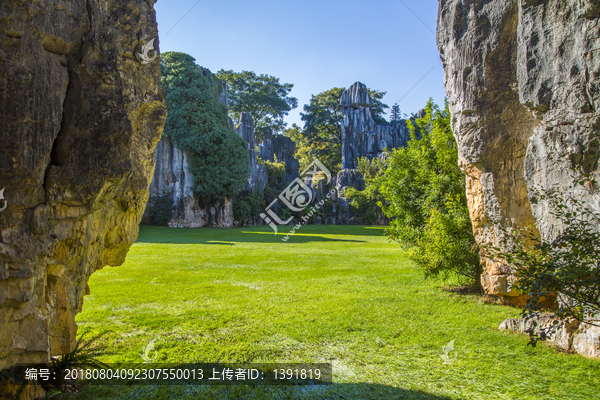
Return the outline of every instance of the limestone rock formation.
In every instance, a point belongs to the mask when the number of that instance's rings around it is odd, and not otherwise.
[[[201,204],[199,197],[193,193],[193,175],[190,169],[189,157],[187,153],[175,147],[169,137],[163,136],[156,147],[154,158],[156,167],[150,189],[151,202],[157,196],[169,196],[172,201],[172,217],[168,225],[172,227],[179,227],[194,228],[206,226],[210,220],[216,227],[231,227],[233,223],[233,211],[231,199],[227,198],[217,203],[209,209]]]
[[[549,213],[549,207],[532,194],[533,187],[561,193],[570,192],[598,211],[600,203],[600,194],[591,195],[582,188],[572,189],[576,175],[573,169],[580,167],[598,177],[598,160],[600,144],[600,55],[597,51],[600,26],[598,6],[589,1],[566,2],[559,0],[534,1],[500,0],[442,0],[439,4],[437,41],[445,71],[445,85],[452,115],[452,127],[459,146],[459,161],[462,169],[467,175],[467,197],[477,243],[500,245],[500,226],[521,227],[534,224],[544,238],[552,238],[560,227]],[[483,257],[484,267],[482,282],[487,293],[511,298],[518,303],[515,291],[511,288],[514,278],[506,266]]]
[[[148,196],[148,188],[153,172],[153,152],[165,121],[166,109],[158,61],[143,64],[136,58],[145,44],[158,36],[153,2],[141,0],[30,2],[3,0],[0,10],[0,117],[2,121],[0,155],[0,179],[8,206],[0,214],[0,370],[17,364],[47,362],[51,355],[65,354],[73,349],[77,326],[73,318],[81,310],[89,276],[106,265],[115,266],[122,264],[130,245],[137,239],[138,227]]]
[[[268,177],[267,169],[258,163],[258,156],[256,148],[254,126],[252,116],[247,113],[241,113],[239,123],[236,132],[248,143],[249,161],[250,172],[247,183],[243,190],[250,192],[259,191],[257,192],[262,193],[267,185]]]
[[[291,138],[278,134],[273,134],[272,130],[268,128],[263,141],[259,146],[261,160],[273,162],[277,160],[285,163],[286,175],[286,181],[290,182],[299,177],[299,163],[294,156],[296,149],[296,144]]]
[[[593,325],[572,320],[559,327],[549,338],[550,343],[559,348],[566,351],[572,351],[584,356],[592,358],[600,358],[600,327],[594,325],[600,325],[600,320],[591,321]],[[554,321],[553,314],[549,313],[543,313],[529,320],[521,319],[508,319],[502,322],[499,328],[499,330],[520,333],[525,333],[530,329],[534,329],[538,336],[542,329],[550,327]]]
[[[404,121],[397,122],[390,125],[377,125],[374,120],[370,108],[372,102],[366,86],[362,82],[357,82],[345,90],[340,100],[344,117],[341,128],[342,132],[342,169],[355,169],[358,165],[357,160],[361,157],[367,157],[371,159],[383,152],[385,148],[390,149],[406,146],[410,137],[408,129]]]

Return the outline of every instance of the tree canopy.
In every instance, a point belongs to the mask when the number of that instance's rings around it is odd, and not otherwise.
[[[258,142],[262,141],[266,128],[271,128],[278,133],[287,126],[283,119],[291,110],[296,108],[298,104],[297,98],[289,96],[294,84],[280,83],[279,78],[264,74],[257,75],[255,72],[249,71],[235,72],[231,70],[221,70],[216,73],[219,79],[228,83],[228,94],[230,111],[234,120],[239,119],[240,112],[246,112],[253,116],[255,130]]]
[[[245,186],[249,171],[248,151],[246,142],[228,127],[228,117],[225,105],[218,103],[223,86],[211,72],[196,65],[194,58],[187,54],[176,52],[169,52],[161,55],[162,84],[166,94],[168,113],[163,135],[170,137],[176,147],[187,152],[190,158],[190,165],[194,178],[192,191],[200,195],[206,206],[233,193]]]
[[[418,138],[413,123],[408,121],[411,138],[407,147],[393,150],[384,163],[378,163],[382,172],[373,178],[365,177],[368,189],[372,191],[376,190],[384,199],[381,203],[384,213],[392,220],[386,232],[394,240],[410,246],[409,256],[424,272],[426,276],[446,275],[450,273],[455,273],[464,277],[476,285],[480,284],[479,276],[480,272],[479,255],[474,249],[475,242],[467,205],[464,174],[459,170],[457,145],[450,127],[450,116],[447,100],[443,111],[430,99],[425,108],[425,116],[415,121],[423,137]]]

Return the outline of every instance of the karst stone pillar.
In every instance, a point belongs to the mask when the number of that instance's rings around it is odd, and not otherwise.
[[[600,84],[600,10],[596,2],[549,0],[542,1],[518,0],[441,0],[439,4],[437,41],[444,67],[444,81],[452,115],[452,128],[458,143],[460,166],[467,176],[467,198],[476,239],[479,244],[501,244],[502,227],[521,227],[532,225],[544,238],[552,238],[560,227],[549,213],[548,205],[536,197],[531,189],[537,188],[564,193],[570,192],[598,211],[600,200],[598,193],[590,194],[584,188],[571,189],[576,178],[576,167],[598,176]],[[508,301],[519,303],[523,301],[511,287],[515,280],[507,265],[489,259],[484,252],[482,283],[487,293],[503,297]]]
[[[48,361],[51,355],[65,354],[73,349],[76,333],[75,314],[81,310],[89,276],[99,268],[121,265],[129,248],[137,237],[139,224],[148,196],[148,188],[153,172],[153,153],[166,117],[166,105],[161,85],[159,59],[143,64],[138,55],[149,40],[158,50],[158,36],[153,1],[139,0],[93,0],[29,1],[1,0],[0,10],[0,186],[8,206],[0,214],[0,370],[18,364]]]

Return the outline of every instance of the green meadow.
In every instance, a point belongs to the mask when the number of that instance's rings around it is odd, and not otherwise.
[[[77,319],[80,332],[105,333],[95,345],[105,351],[102,362],[140,362],[144,346],[154,339],[157,362],[181,363],[200,362],[324,362],[333,364],[333,385],[300,387],[211,386],[86,386],[70,398],[85,399],[455,399],[590,399],[600,398],[600,361],[560,352],[544,345],[528,348],[526,336],[502,333],[497,328],[504,319],[519,316],[519,309],[484,302],[480,296],[457,294],[442,287],[457,283],[425,280],[406,257],[402,247],[384,237],[382,227],[358,226],[304,226],[285,243],[267,227],[224,229],[176,229],[142,226],[137,243],[131,249],[123,266],[98,270],[89,281],[91,290]],[[449,363],[444,363],[442,349],[453,340],[455,349]]]

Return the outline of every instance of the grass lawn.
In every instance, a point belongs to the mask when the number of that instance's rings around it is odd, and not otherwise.
[[[198,398],[233,399],[600,399],[600,361],[565,354],[544,346],[526,347],[527,337],[499,332],[496,328],[506,318],[519,316],[519,309],[483,303],[478,296],[461,296],[439,289],[440,282],[424,280],[406,258],[400,245],[387,241],[380,227],[348,226],[305,226],[285,243],[267,227],[228,229],[178,229],[143,227],[123,266],[95,272],[89,283],[91,291],[77,320],[81,331],[108,332],[98,343],[112,354],[101,359],[107,362],[139,362],[143,347],[153,338],[160,362],[332,362],[335,384],[321,387],[231,387],[185,386],[87,387],[74,397],[80,399],[194,399]],[[443,364],[441,348],[454,339],[458,358],[451,364]]]

